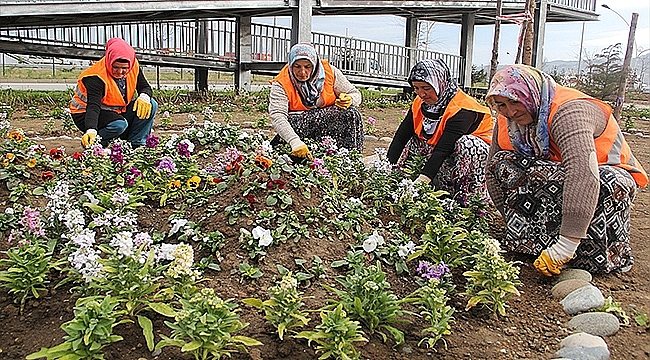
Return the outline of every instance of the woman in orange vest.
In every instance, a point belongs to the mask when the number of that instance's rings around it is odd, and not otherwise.
[[[648,182],[647,174],[632,154],[608,105],[576,90],[557,85],[551,77],[537,69],[523,65],[512,65],[499,70],[494,76],[486,99],[489,105],[499,114],[489,157],[486,177],[490,196],[505,220],[507,228],[502,244],[506,250],[539,256],[533,265],[541,273],[547,276],[558,275],[564,263],[593,272],[628,271],[634,263],[629,242],[630,220],[630,207],[639,186],[644,188]]]
[[[484,170],[492,137],[493,120],[490,110],[459,89],[446,64],[440,59],[419,61],[412,69],[408,80],[417,95],[409,111],[397,130],[388,150],[388,161],[402,167],[408,167],[411,160],[420,155],[428,157],[422,169],[416,169],[420,174],[415,181],[435,184],[436,188],[449,192],[451,196],[462,204],[466,203],[468,197],[473,194],[487,198]]]
[[[129,141],[134,148],[145,145],[146,138],[150,133],[158,106],[152,98],[152,89],[140,69],[134,49],[123,40],[118,37],[107,40],[105,56],[80,74],[73,98],[70,103],[70,108],[75,125],[84,133],[81,139],[82,146],[87,147],[95,142],[97,135],[100,136],[102,146],[106,147],[109,141],[119,137]],[[137,91],[138,97],[134,98]]]
[[[320,60],[313,46],[305,43],[293,45],[289,54],[289,62],[271,82],[269,109],[272,124],[277,134],[272,144],[276,144],[280,138],[290,144],[293,155],[302,158],[313,158],[303,139],[309,139],[320,141],[327,137],[334,139],[339,147],[361,151],[364,138],[360,112],[355,108],[361,104],[361,95],[358,89],[348,81],[341,71],[324,60]]]

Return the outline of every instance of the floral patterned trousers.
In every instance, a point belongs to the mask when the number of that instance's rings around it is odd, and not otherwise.
[[[343,110],[333,105],[327,107],[309,110],[299,113],[289,115],[288,121],[298,136],[302,139],[306,138],[321,142],[324,137],[330,137],[336,141],[337,146],[346,148],[350,150],[357,149],[355,150],[362,151],[364,141],[363,126],[360,113],[355,107],[351,107],[346,110]]]
[[[507,226],[503,248],[507,250],[534,255],[538,255],[545,249],[556,242],[562,220],[563,185],[565,173],[561,163],[545,160],[527,158],[511,151],[496,152],[487,169],[504,192],[504,207],[503,212]],[[587,232],[587,238],[582,239],[573,259],[568,265],[592,272],[608,273],[612,271],[629,269],[634,261],[629,243],[630,223],[630,207],[636,195],[637,187],[632,177],[627,171],[617,167],[604,165],[599,167],[600,191],[595,212]]]

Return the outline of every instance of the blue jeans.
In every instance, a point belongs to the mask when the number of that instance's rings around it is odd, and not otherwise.
[[[156,112],[158,108],[157,102],[152,98],[151,100],[152,108],[150,117],[146,119],[139,119],[133,109],[134,101],[128,104],[126,112],[122,116],[123,118],[111,121],[105,127],[98,129],[98,135],[102,138],[101,145],[106,148],[110,141],[118,137],[129,141],[134,148],[145,145],[146,137],[150,134]]]

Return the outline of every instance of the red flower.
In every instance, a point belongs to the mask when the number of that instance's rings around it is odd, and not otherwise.
[[[225,170],[228,175],[232,175],[235,174],[240,175],[242,171],[241,165],[236,161],[231,164],[226,166]]]
[[[60,149],[56,148],[50,150],[50,154],[51,158],[57,161],[61,161],[63,158],[63,151]]]
[[[251,209],[253,209],[253,204],[257,203],[257,201],[254,196],[255,195],[249,194],[245,196],[244,196],[249,203]]]
[[[72,157],[74,158],[72,159],[79,161],[83,161],[84,157],[84,154],[80,152],[75,152]]]
[[[54,173],[51,171],[43,171],[41,177],[43,182],[46,182],[54,179]]]
[[[224,181],[222,178],[213,178],[212,180],[214,184],[216,184],[220,183]]]
[[[282,180],[278,179],[276,180],[269,180],[267,183],[267,187],[266,185],[267,190],[270,190],[274,188],[274,186],[277,186],[277,189],[284,189],[285,185],[286,187],[286,182]]]

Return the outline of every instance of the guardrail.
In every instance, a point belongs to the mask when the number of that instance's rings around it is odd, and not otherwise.
[[[79,49],[103,50],[105,42],[112,37],[121,37],[134,47],[139,54],[162,55],[193,59],[237,62],[238,58],[236,43],[239,41],[236,30],[236,21],[228,19],[207,20],[156,21],[146,22],[76,26],[65,26],[0,29],[0,40],[71,48],[70,58],[74,58]],[[410,59],[441,58],[449,65],[452,75],[458,79],[463,65],[463,58],[457,55],[448,54],[385,43],[323,33],[312,32],[312,41],[322,59],[328,60],[347,75],[352,75],[373,79],[385,79],[405,81],[408,76],[412,63]],[[291,29],[270,25],[253,23],[251,27],[252,39],[252,63],[284,63],[288,61],[288,54],[291,44]],[[204,31],[206,35],[203,43],[199,42],[199,33]]]

